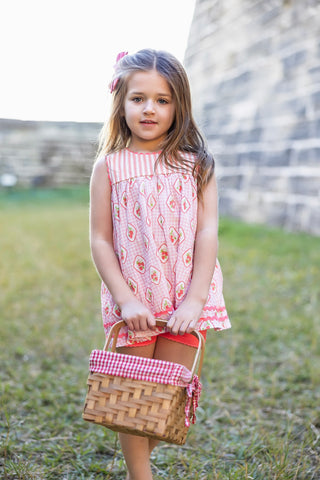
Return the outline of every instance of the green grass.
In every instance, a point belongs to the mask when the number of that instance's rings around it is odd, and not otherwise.
[[[320,239],[301,234],[292,234],[259,226],[249,226],[222,218],[220,226],[220,259],[224,272],[226,304],[234,327],[229,331],[209,335],[202,378],[204,386],[195,426],[191,427],[186,445],[181,447],[161,444],[153,454],[154,479],[231,480],[314,480],[320,478],[320,380],[319,342],[320,326]],[[1,254],[0,300],[1,304],[0,332],[1,392],[0,409],[0,477],[5,479],[40,480],[120,479],[125,477],[125,467],[115,433],[81,420],[90,350],[103,345],[104,337],[100,315],[99,281],[91,262],[88,241],[88,195],[84,188],[77,189],[25,191],[0,194]]]

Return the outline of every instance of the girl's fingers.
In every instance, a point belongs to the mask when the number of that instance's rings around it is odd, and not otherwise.
[[[122,318],[126,323],[130,331],[144,331],[149,328],[153,329],[155,326],[155,321],[153,316],[149,309],[148,309],[140,302],[136,300],[131,300],[122,306],[121,312]]]
[[[151,314],[146,316],[141,316],[131,319],[127,319],[123,317],[122,318],[126,323],[130,331],[144,331],[149,329],[154,330],[155,328],[155,320],[154,318]]]
[[[132,331],[133,329],[134,331],[134,326],[132,321],[128,320],[125,320],[124,318],[124,320],[126,323],[128,327],[128,329]]]
[[[186,327],[186,333],[190,333],[195,330],[197,323],[197,321],[196,320],[192,320]]]
[[[132,317],[127,318],[126,316],[122,316],[122,321],[123,319],[128,327],[128,329],[132,331],[139,330],[140,325],[139,324],[139,319],[138,319],[134,317],[130,318]]]
[[[145,315],[146,316],[141,316],[140,319],[140,330],[142,330],[144,331],[149,329],[154,330],[155,328],[155,320],[151,312],[150,312]]]
[[[155,318],[150,314],[147,319],[148,328],[152,329],[150,330],[155,330],[156,322],[155,323]]]
[[[194,321],[192,320],[190,321],[184,321],[181,325],[179,331],[180,334],[191,333],[194,329],[193,324],[194,326]]]
[[[174,316],[169,320],[167,325],[168,329],[172,334],[177,335],[179,334],[182,335],[186,333],[190,333],[195,329],[196,323],[193,319],[191,320],[186,320],[180,319]]]
[[[146,317],[142,317],[141,319],[140,317],[139,327],[140,325],[140,331],[144,331],[148,329],[148,324],[147,319]]]
[[[176,317],[172,316],[167,323],[167,329],[170,333],[174,334],[173,329],[173,328],[175,324],[175,318]]]
[[[181,325],[183,322],[184,321],[174,316],[172,317],[171,317],[167,325],[170,332],[174,335],[182,334],[184,334],[180,332]]]

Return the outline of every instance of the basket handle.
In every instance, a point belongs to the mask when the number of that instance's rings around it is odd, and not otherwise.
[[[197,373],[200,378],[201,371],[203,362],[204,354],[204,340],[202,334],[195,330],[190,333],[197,338],[199,342],[197,350],[191,371],[192,377],[193,377],[197,369]],[[116,351],[116,343],[120,329],[126,325],[126,321],[122,320],[116,323],[112,326],[110,330],[104,346],[104,351],[108,350],[111,340],[114,336],[114,341],[111,349],[112,353]],[[168,323],[166,320],[156,319],[156,326],[164,326]],[[197,368],[198,363],[198,370]]]

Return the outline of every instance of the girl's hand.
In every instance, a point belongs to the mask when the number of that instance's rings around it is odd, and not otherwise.
[[[199,301],[185,299],[174,313],[168,322],[167,327],[170,332],[175,335],[179,334],[182,335],[185,333],[191,333],[196,328],[197,324],[202,312],[203,308],[203,303]]]
[[[129,330],[136,331],[144,331],[148,329],[154,330],[156,325],[155,319],[151,313],[142,303],[135,299],[128,301],[121,306],[121,316],[128,326]]]

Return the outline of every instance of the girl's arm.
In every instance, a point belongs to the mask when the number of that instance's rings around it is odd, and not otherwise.
[[[218,211],[217,188],[214,174],[205,188],[202,198],[199,202],[198,207],[197,230],[195,240],[193,263],[193,270],[192,279],[186,297],[170,319],[167,325],[170,331],[174,334],[180,334],[189,333],[194,330],[201,315],[202,311],[207,299],[216,263],[217,250],[218,244]]]
[[[154,328],[155,320],[151,313],[133,294],[123,277],[117,257],[114,250],[113,241],[113,233],[111,203],[111,189],[104,157],[96,162],[93,171],[90,186],[90,242],[93,261],[102,280],[109,290],[114,300],[120,308],[122,318],[127,324],[130,330],[145,330],[148,328]]]

